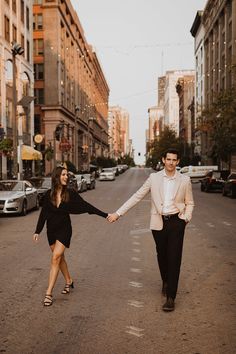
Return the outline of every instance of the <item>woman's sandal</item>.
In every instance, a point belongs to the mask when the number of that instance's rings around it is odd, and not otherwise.
[[[43,302],[44,306],[51,306],[53,302],[53,300],[52,295],[48,294],[47,295],[46,293],[45,298]]]
[[[70,292],[70,288],[74,288],[74,286],[73,281],[69,284],[65,284],[65,286],[61,293],[64,294],[69,294]]]

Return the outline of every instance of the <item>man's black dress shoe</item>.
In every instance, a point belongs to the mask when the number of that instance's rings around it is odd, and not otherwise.
[[[165,282],[163,282],[162,291],[162,295],[165,296],[167,295],[167,283]]]
[[[175,307],[175,304],[173,299],[169,297],[163,306],[162,309],[167,312],[174,311]]]

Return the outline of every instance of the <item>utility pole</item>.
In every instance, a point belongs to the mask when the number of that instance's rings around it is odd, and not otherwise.
[[[13,92],[12,113],[13,120],[12,124],[13,142],[13,173],[14,177],[17,177],[18,171],[18,162],[17,164],[18,158],[17,159],[18,154],[17,148],[18,144],[18,139],[17,118],[17,108],[16,110],[17,104],[17,100],[16,79],[16,72],[17,74],[16,67],[16,55],[21,55],[24,53],[24,49],[18,44],[13,42],[11,52],[12,50],[12,61],[13,67],[12,88]]]
[[[76,168],[77,171],[78,169],[78,122],[80,107],[78,104],[76,107],[75,105],[75,113],[74,136],[74,164]]]

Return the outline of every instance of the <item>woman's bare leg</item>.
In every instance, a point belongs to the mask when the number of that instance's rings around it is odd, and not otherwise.
[[[64,252],[63,255],[61,257],[60,266],[59,266],[62,273],[65,279],[66,284],[70,284],[72,281],[72,279],[69,273],[68,267],[67,265],[67,261],[66,263]],[[51,245],[50,247],[53,253],[55,246],[55,244]]]
[[[65,247],[60,241],[56,240],[56,242],[54,246],[52,255],[50,272],[49,275],[49,280],[48,287],[46,293],[46,294],[51,295],[52,293],[52,291],[56,282],[60,267],[60,263],[63,255],[64,255]]]

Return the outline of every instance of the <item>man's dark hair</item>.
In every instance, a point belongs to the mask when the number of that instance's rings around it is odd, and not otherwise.
[[[179,151],[177,149],[173,148],[170,148],[166,150],[163,154],[163,158],[166,158],[168,153],[175,154],[177,155],[177,159],[181,158],[180,157]]]

